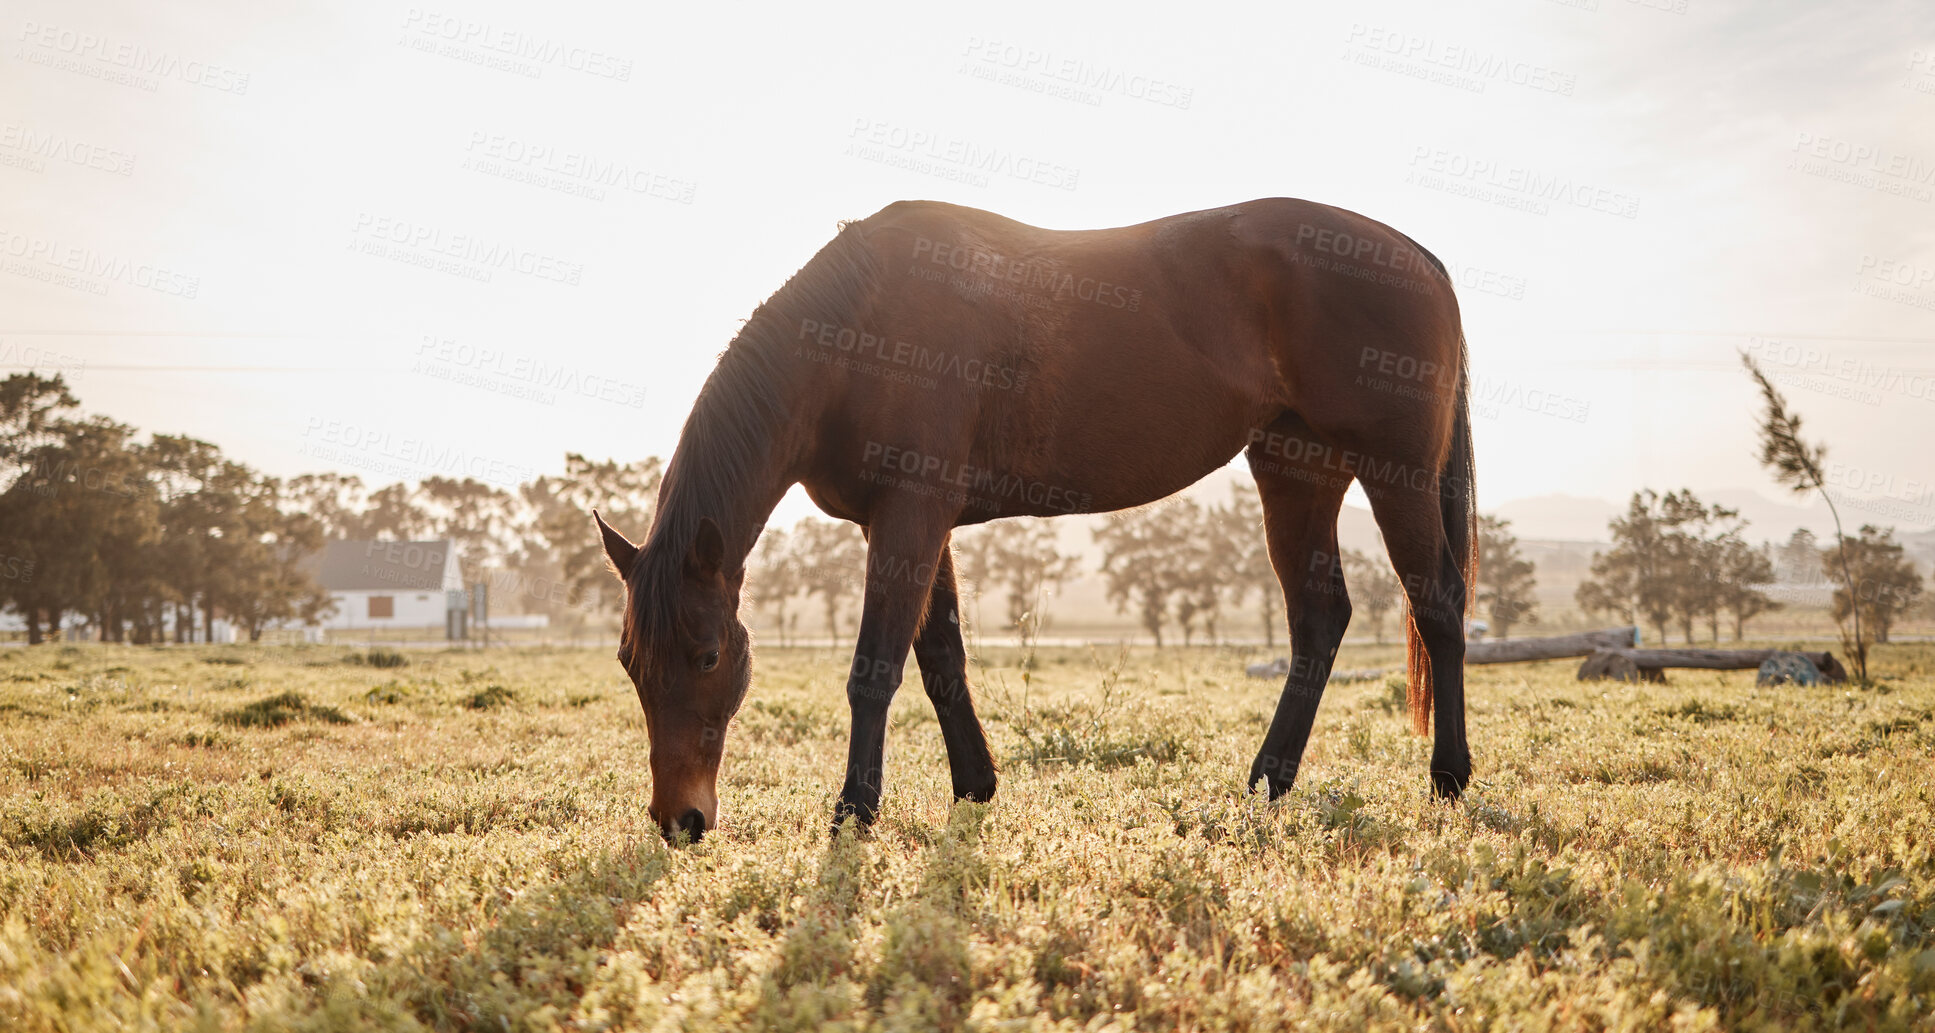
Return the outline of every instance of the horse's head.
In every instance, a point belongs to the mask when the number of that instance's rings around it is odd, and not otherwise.
[[[749,635],[737,616],[744,571],[726,572],[724,537],[716,523],[702,517],[685,543],[672,534],[657,534],[642,550],[594,514],[607,556],[628,589],[618,659],[633,681],[646,718],[653,785],[649,812],[669,840],[683,832],[695,841],[718,823],[716,782],[727,726],[746,695],[751,671]]]

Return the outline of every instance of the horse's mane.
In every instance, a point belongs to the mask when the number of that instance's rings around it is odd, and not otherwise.
[[[753,482],[791,415],[790,387],[804,369],[791,355],[803,317],[841,326],[853,325],[873,294],[880,271],[859,222],[841,222],[839,233],[753,313],[720,357],[697,398],[661,484],[652,529],[626,577],[632,591],[624,628],[634,670],[641,670],[654,651],[673,641],[684,565],[703,519],[710,518],[725,535],[728,565],[739,563],[760,529],[742,525],[748,492],[767,488]]]

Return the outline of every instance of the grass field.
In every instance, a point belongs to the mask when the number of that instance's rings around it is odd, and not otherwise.
[[[607,651],[413,652],[402,667],[376,667],[343,648],[0,649],[0,1030],[123,1029],[1448,1029],[1935,1029],[1935,646],[1882,647],[1878,688],[1755,689],[1751,673],[1676,672],[1665,687],[1576,683],[1571,662],[1472,669],[1473,790],[1456,806],[1427,798],[1427,741],[1410,735],[1390,683],[1332,686],[1297,791],[1271,806],[1240,792],[1278,687],[1242,678],[1240,653],[1046,651],[1025,679],[1012,653],[989,655],[974,677],[1004,781],[993,805],[951,805],[938,727],[917,684],[896,700],[884,818],[870,835],[829,838],[826,825],[845,752],[842,657],[826,651],[762,651],[751,699],[729,736],[720,831],[690,850],[668,850],[647,817],[647,754],[639,706]],[[1389,655],[1350,648],[1340,667],[1371,666]]]

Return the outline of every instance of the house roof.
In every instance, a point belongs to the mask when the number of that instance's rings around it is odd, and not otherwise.
[[[323,549],[311,557],[311,572],[318,584],[327,591],[380,590],[411,591],[441,591],[445,586],[445,570],[454,545],[450,540],[416,541],[380,541],[337,540],[326,542]]]

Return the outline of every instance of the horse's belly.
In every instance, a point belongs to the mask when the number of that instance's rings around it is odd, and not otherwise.
[[[1131,403],[1122,392],[1096,392],[1093,396],[1069,400],[1055,415],[1052,428],[1031,454],[1015,455],[998,514],[1004,516],[1114,511],[1152,503],[1185,488],[1227,463],[1246,446],[1251,428],[1266,422],[1271,403],[1257,395],[1202,382],[1172,381],[1167,390]]]

